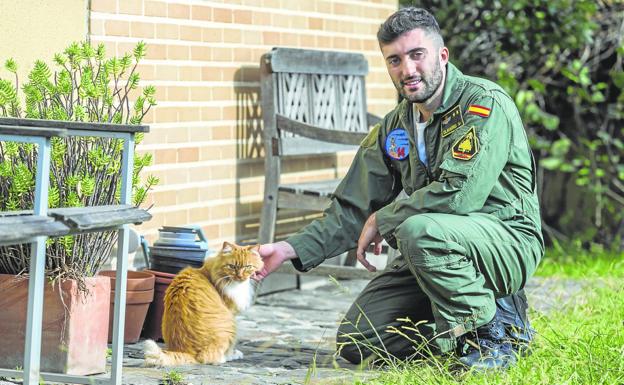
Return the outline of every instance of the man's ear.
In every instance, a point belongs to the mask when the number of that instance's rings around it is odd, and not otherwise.
[[[439,58],[441,65],[441,66],[445,66],[448,63],[449,59],[449,52],[447,47],[441,47],[439,51]]]

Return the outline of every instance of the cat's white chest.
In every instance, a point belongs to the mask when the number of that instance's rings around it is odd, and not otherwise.
[[[230,298],[236,305],[239,311],[243,311],[247,309],[251,306],[253,299],[253,288],[249,279],[242,282],[237,282],[231,283],[224,287],[224,294]]]

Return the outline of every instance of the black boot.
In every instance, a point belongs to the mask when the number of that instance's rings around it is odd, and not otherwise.
[[[461,341],[458,341],[459,355],[459,362],[465,366],[477,370],[504,369],[516,363],[516,355],[509,340],[506,336],[505,327],[496,315],[491,321],[464,336],[460,337]]]
[[[532,340],[535,333],[530,324],[527,315],[528,303],[523,289],[516,293],[496,300],[497,309],[496,314],[500,321],[503,323],[507,337],[510,341],[515,352],[521,355],[527,355],[529,352],[529,345]]]

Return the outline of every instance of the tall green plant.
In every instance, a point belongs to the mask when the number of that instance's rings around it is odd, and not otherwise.
[[[19,117],[51,120],[139,124],[155,103],[155,87],[149,86],[139,89],[139,75],[136,71],[138,63],[146,55],[146,45],[139,41],[132,54],[106,59],[104,45],[93,47],[87,42],[72,44],[54,57],[55,68],[51,69],[44,61],[36,61],[28,76],[28,80],[20,89],[16,63],[12,58],[6,61],[5,68],[15,76],[12,80],[0,79],[0,116]],[[87,137],[52,138],[52,146],[49,198],[49,207],[71,207],[113,204],[120,202],[120,173],[123,142],[116,139]],[[103,232],[48,240],[46,266],[48,276],[77,278],[94,275],[109,256],[116,237],[116,232]],[[34,173],[36,161],[36,148],[31,144],[0,142],[0,210],[32,209],[34,200]],[[22,245],[0,248],[0,271],[16,274],[28,270],[29,246]],[[150,175],[143,183],[139,176],[143,168],[152,162],[151,154],[135,155],[133,175],[133,202],[137,205],[144,201],[147,191],[159,181]],[[136,134],[136,144],[142,140],[142,134]],[[18,94],[21,89],[23,98]]]

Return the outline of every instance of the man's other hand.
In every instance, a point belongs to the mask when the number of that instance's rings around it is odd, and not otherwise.
[[[273,243],[260,245],[259,253],[264,263],[264,268],[257,272],[253,278],[258,281],[263,279],[279,268],[285,261],[297,258],[296,252],[290,244],[284,241]]]
[[[358,261],[368,270],[371,272],[375,272],[376,268],[367,260],[365,251],[371,243],[374,243],[374,255],[380,255],[382,248],[382,243],[383,239],[378,230],[375,213],[373,213],[366,221],[362,230],[359,238],[356,252]]]

